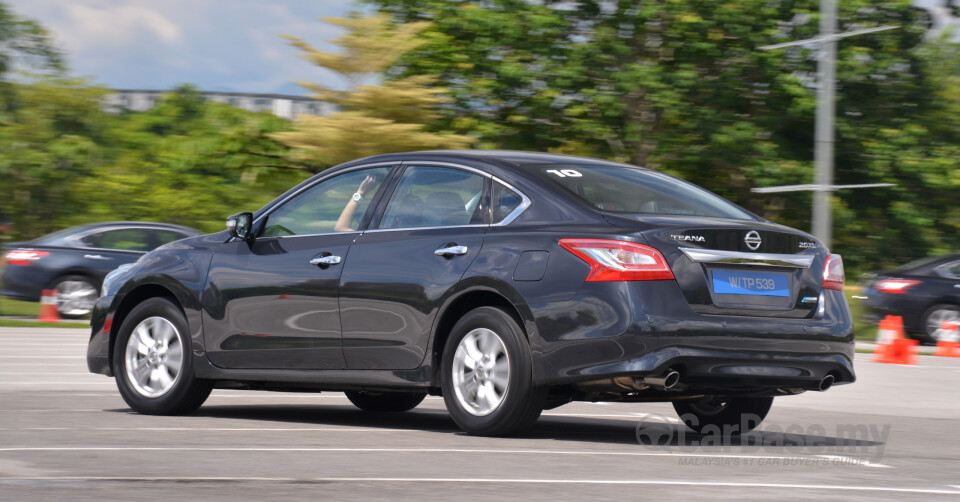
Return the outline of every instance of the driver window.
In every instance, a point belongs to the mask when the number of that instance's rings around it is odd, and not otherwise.
[[[379,225],[380,229],[456,226],[484,223],[482,201],[484,177],[467,171],[451,168],[424,166],[411,166],[406,169],[389,202]]]
[[[388,166],[354,171],[320,182],[288,201],[268,215],[262,236],[273,236],[306,235],[356,230],[369,207],[370,201],[382,185],[384,180],[392,168]],[[360,194],[359,201],[354,200],[354,194]]]

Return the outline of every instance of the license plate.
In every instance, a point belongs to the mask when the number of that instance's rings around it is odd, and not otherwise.
[[[725,294],[771,296],[785,297],[789,296],[789,277],[786,273],[714,270],[713,278],[714,293]]]

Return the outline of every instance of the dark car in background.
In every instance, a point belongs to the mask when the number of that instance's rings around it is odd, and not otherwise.
[[[953,329],[942,329],[944,322],[960,324],[960,252],[949,255],[925,258],[911,262],[894,270],[876,273],[871,279],[863,294],[868,310],[868,321],[876,322],[887,315],[902,316],[905,331],[910,335],[926,343],[933,343],[951,336]]]
[[[6,244],[3,258],[2,289],[1,296],[28,301],[40,301],[43,289],[56,289],[58,313],[64,318],[77,318],[89,314],[99,293],[104,277],[118,266],[134,262],[146,253],[164,244],[185,238],[200,235],[199,231],[184,226],[147,222],[104,222],[73,227],[49,234],[30,241]]]
[[[381,155],[340,165],[315,175],[254,214],[241,212],[229,218],[224,232],[183,240],[149,253],[134,265],[116,270],[107,279],[92,316],[87,358],[89,370],[115,377],[121,396],[136,411],[151,414],[183,414],[200,407],[214,386],[281,391],[343,391],[356,406],[371,411],[405,411],[418,405],[427,394],[442,395],[453,420],[467,432],[488,435],[512,434],[532,424],[543,411],[572,401],[671,402],[689,428],[747,432],[765,418],[774,398],[853,382],[853,324],[843,291],[843,261],[809,234],[770,222],[690,183],[650,169],[579,157],[508,151],[446,151]]]

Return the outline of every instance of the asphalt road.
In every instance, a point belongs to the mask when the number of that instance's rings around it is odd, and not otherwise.
[[[121,400],[112,379],[87,373],[84,356],[87,332],[75,329],[0,328],[0,500],[170,500],[365,499],[426,500],[508,498],[536,500],[618,500],[698,497],[703,500],[782,499],[907,500],[960,498],[960,359],[921,357],[917,367],[869,363],[869,355],[857,355],[858,383],[777,399],[761,431],[734,443],[682,431],[669,404],[571,404],[546,412],[532,431],[522,437],[502,439],[472,437],[459,432],[446,413],[441,398],[429,398],[413,412],[385,415],[367,414],[354,409],[341,393],[299,394],[217,390],[196,414],[180,417],[152,417],[132,413]]]

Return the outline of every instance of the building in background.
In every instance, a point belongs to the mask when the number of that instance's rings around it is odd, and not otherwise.
[[[208,91],[199,91],[206,100],[223,103],[239,108],[254,112],[270,112],[277,116],[290,119],[298,115],[326,115],[336,110],[333,104],[302,96]],[[162,94],[170,91],[125,89],[115,89],[107,98],[106,105],[107,109],[112,112],[132,111],[139,112],[151,109],[160,101]]]

